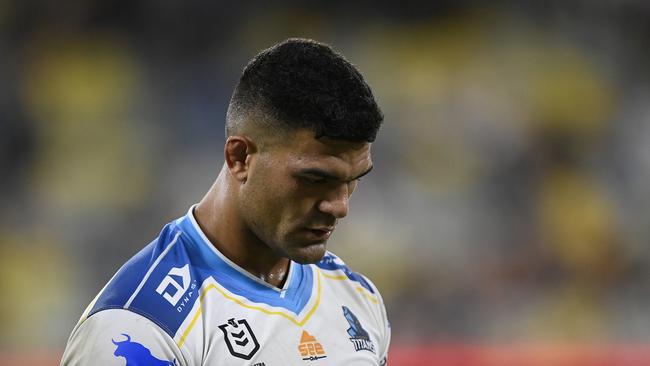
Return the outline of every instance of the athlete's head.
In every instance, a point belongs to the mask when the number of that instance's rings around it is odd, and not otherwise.
[[[280,255],[302,263],[316,262],[324,255],[326,242],[337,221],[347,215],[349,198],[356,186],[359,177],[371,170],[370,145],[375,138],[383,118],[369,87],[355,67],[328,46],[311,40],[290,39],[261,52],[246,66],[230,101],[226,124],[227,140],[225,150],[226,162],[236,189],[238,213],[251,233]]]

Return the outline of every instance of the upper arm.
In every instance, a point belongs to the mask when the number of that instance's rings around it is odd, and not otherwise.
[[[383,332],[383,334],[379,348],[379,356],[383,366],[385,365],[388,357],[388,350],[390,345],[391,335],[391,329],[383,299],[378,291],[377,293],[379,298],[380,310],[381,315],[380,316],[381,329]]]
[[[75,366],[98,365],[114,366],[135,365],[173,365],[182,366],[188,364],[184,355],[171,337],[157,325],[145,317],[127,310],[119,309],[109,309],[98,312],[86,319],[75,328],[68,342],[60,366]]]
[[[380,333],[378,348],[378,354],[381,365],[386,365],[391,337],[391,329],[389,320],[388,320],[386,308],[382,297],[379,291],[372,281],[365,276],[363,276],[367,283],[373,290],[377,300],[374,309],[375,316],[379,327],[379,335]]]

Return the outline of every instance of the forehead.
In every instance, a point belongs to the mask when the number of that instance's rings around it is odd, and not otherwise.
[[[291,133],[287,139],[286,143],[282,144],[279,150],[284,156],[289,167],[294,168],[315,167],[332,170],[342,175],[348,175],[352,176],[368,169],[372,164],[370,153],[371,144],[367,142],[353,142],[342,140],[337,140],[324,137],[316,139],[312,131],[308,130],[299,130]]]

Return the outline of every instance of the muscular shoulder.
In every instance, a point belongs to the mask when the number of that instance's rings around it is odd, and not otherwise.
[[[197,299],[197,287],[198,273],[191,249],[187,247],[186,239],[181,230],[172,223],[165,227],[158,238],[144,248],[121,267],[101,292],[86,314],[82,317],[82,321],[110,309],[123,309],[142,316],[155,323],[172,338],[187,315],[189,310]]]
[[[381,360],[385,360],[390,340],[390,326],[387,317],[384,302],[377,288],[368,278],[361,274],[353,271],[337,256],[328,251],[323,259],[316,264],[321,271],[326,280],[330,280],[331,288],[336,290],[336,302],[344,302],[343,312],[351,327],[356,329],[359,323],[358,317],[365,317],[364,322],[368,320],[375,324],[373,333],[378,341],[378,354]]]
[[[322,259],[315,264],[322,270],[324,270],[326,277],[328,274],[341,277],[344,276],[349,280],[357,284],[372,294],[378,294],[376,287],[368,279],[368,278],[361,274],[353,271],[344,261],[334,254],[328,251]]]
[[[172,339],[154,323],[139,315],[123,309],[110,309],[98,313],[79,324],[73,332],[68,343],[61,362],[62,366],[103,365],[124,365],[124,361],[129,365],[187,365],[185,358]]]

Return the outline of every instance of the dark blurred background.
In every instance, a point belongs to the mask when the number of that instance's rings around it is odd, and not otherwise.
[[[362,70],[387,118],[372,151],[376,168],[363,182],[352,200],[351,212],[328,246],[353,268],[369,276],[382,291],[393,328],[393,349],[433,350],[442,345],[597,344],[650,344],[650,224],[650,3],[642,0],[466,1],[289,1],[259,2],[187,1],[0,0],[0,325],[0,364],[54,364],[81,312],[124,261],[155,237],[165,223],[181,215],[206,192],[223,163],[224,121],[229,95],[245,63],[262,49],[291,36],[313,38],[331,44]]]

